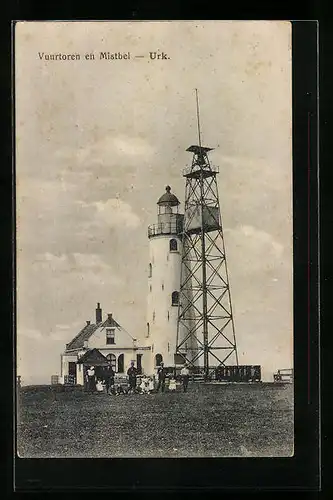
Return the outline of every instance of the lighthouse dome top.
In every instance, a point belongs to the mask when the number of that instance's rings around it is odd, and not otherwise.
[[[171,193],[171,188],[170,186],[166,186],[166,191],[159,199],[157,203],[158,205],[163,206],[178,206],[180,203],[178,199],[175,195]]]

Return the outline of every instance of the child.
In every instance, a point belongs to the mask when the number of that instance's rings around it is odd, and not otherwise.
[[[154,379],[151,377],[149,377],[148,388],[148,394],[149,394],[154,391],[155,388],[154,383]]]
[[[141,382],[139,388],[140,386],[140,393],[142,394],[146,394],[147,390],[146,392],[146,378],[144,375],[141,379]]]
[[[114,385],[112,385],[109,390],[109,394],[113,395],[117,395],[117,387]]]
[[[172,376],[169,382],[169,391],[176,391],[176,381],[174,377]]]
[[[183,388],[183,392],[187,392],[187,389],[189,381],[189,370],[186,364],[185,363],[180,373],[182,381]]]
[[[121,395],[128,394],[128,390],[124,388],[121,384],[118,384],[117,387],[116,391],[116,395]]]
[[[103,393],[104,388],[101,380],[99,379],[96,384],[96,388],[97,392],[101,393],[102,391]]]
[[[117,396],[123,394],[124,394],[124,392],[123,388],[119,383],[116,388],[116,394]]]
[[[142,394],[148,394],[149,392],[149,378],[147,376],[143,376],[141,381],[140,388],[142,392]]]

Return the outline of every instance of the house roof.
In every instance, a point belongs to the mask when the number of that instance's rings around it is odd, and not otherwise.
[[[84,346],[84,341],[88,340],[90,337],[96,330],[99,326],[99,324],[88,324],[90,325],[85,325],[85,327],[67,344],[66,345],[66,350],[73,349],[78,349]]]
[[[78,363],[88,364],[92,366],[104,366],[108,364],[108,360],[107,359],[98,349],[94,348],[90,350],[88,350],[83,356],[82,355],[78,361]]]
[[[103,322],[95,324],[86,324],[83,329],[81,329],[79,333],[66,345],[66,350],[80,349],[80,348],[84,347],[84,342],[87,341],[98,328],[111,327],[118,328],[122,327],[115,321],[110,314],[107,319]]]

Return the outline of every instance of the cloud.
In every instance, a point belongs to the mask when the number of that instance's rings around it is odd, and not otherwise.
[[[38,254],[33,263],[33,269],[44,272],[50,271],[57,274],[62,273],[81,273],[86,277],[89,273],[93,273],[97,274],[112,270],[111,266],[102,259],[101,255],[88,253],[76,253],[55,255],[51,253],[47,252],[43,254]]]
[[[18,332],[18,337],[24,337],[28,339],[37,340],[43,340],[43,337],[40,331],[36,329],[26,328],[22,329],[21,328]]]
[[[61,346],[68,342],[73,338],[73,325],[72,325],[65,329],[59,329],[56,326],[54,332],[53,329],[47,337],[47,339],[58,342],[59,341],[61,342]],[[77,328],[78,332],[80,328]]]
[[[49,269],[50,270],[55,270],[59,272],[67,272],[69,269],[69,259],[68,255],[64,254],[59,255],[55,255],[49,252],[45,252],[44,254],[37,254],[37,255],[33,262],[33,268],[37,267],[45,270]]]
[[[286,155],[284,161],[289,163],[281,164],[281,159],[276,159],[266,153],[262,152],[262,156],[253,156],[227,155],[223,154],[219,145],[211,154],[213,162],[219,166],[221,174],[221,182],[233,181],[235,194],[240,190],[250,190],[248,194],[256,195],[260,194],[264,195],[268,191],[277,191],[285,193],[286,185],[291,187],[292,173],[292,164],[291,155]]]
[[[77,268],[83,270],[88,269],[92,269],[101,270],[110,269],[110,265],[105,262],[101,257],[100,255],[96,254],[74,253],[73,254],[73,255]]]
[[[30,351],[33,346],[39,346],[48,344],[50,341],[55,343],[55,345],[60,353],[64,345],[69,342],[81,329],[84,325],[84,322],[80,321],[75,321],[68,324],[58,324],[54,325],[50,324],[50,329],[44,331],[44,333],[40,330],[36,328],[28,328],[24,326],[20,326],[17,331],[18,349],[20,359],[24,359],[27,353],[24,348],[28,346]]]
[[[103,222],[108,223],[115,226],[138,227],[140,224],[140,218],[132,211],[132,207],[118,198],[110,199],[105,202],[96,202],[97,216],[103,220]]]
[[[249,225],[240,225],[232,229],[228,228],[224,229],[226,244],[226,251],[228,262],[230,262],[230,268],[233,273],[248,274],[272,271],[282,263],[284,250],[284,246],[279,242],[274,239],[272,235],[253,226]]]
[[[20,347],[20,342],[26,340],[32,341],[35,343],[44,343],[50,341],[48,340],[55,341],[59,341],[59,340],[63,343],[70,337],[74,336],[70,333],[68,333],[73,327],[73,325],[69,325],[65,328],[61,328],[57,325],[54,329],[46,333],[48,334],[43,335],[40,330],[28,328],[23,327],[18,330],[17,335],[19,347]]]
[[[22,378],[22,385],[45,383],[50,383],[50,378],[52,374],[60,373],[60,353],[64,351],[65,346],[84,325],[77,321],[68,325],[57,325],[49,331],[41,332],[41,330],[28,328],[24,326],[20,327],[17,332],[17,372]]]
[[[140,157],[144,157],[151,156],[154,151],[150,144],[146,141],[141,138],[135,137],[119,136],[113,139],[113,145],[118,153],[122,155],[134,156],[135,158]]]
[[[73,149],[69,147],[63,148],[55,153],[56,157],[62,160],[69,160],[75,166],[87,166],[91,167],[92,164],[103,164],[119,166],[119,162],[138,162],[151,157],[154,153],[154,149],[147,140],[139,137],[130,136],[123,134],[114,136],[110,132],[100,131],[96,132],[93,128],[89,133],[88,140],[86,137],[84,144]],[[98,137],[99,134],[104,136]]]
[[[255,241],[257,245],[261,247],[270,248],[272,252],[276,258],[280,258],[282,254],[283,250],[283,245],[274,240],[272,236],[266,232],[257,229],[252,226],[244,225],[239,228],[241,234],[242,234],[246,237],[247,241]]]
[[[103,225],[103,227],[122,227],[135,228],[141,225],[141,219],[134,212],[130,204],[123,201],[119,198],[112,198],[105,201],[101,201],[89,203],[82,201],[77,202],[83,207],[86,208],[92,207],[94,210],[94,221],[92,224]],[[90,221],[88,222],[88,226],[92,226]]]
[[[73,327],[71,326],[73,325],[61,324],[56,324],[55,327],[58,330],[67,330]]]

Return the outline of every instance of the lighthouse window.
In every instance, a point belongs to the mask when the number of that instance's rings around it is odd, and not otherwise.
[[[108,328],[107,330],[106,328],[106,344],[115,344],[115,329]]]
[[[147,323],[147,337],[149,337],[150,333],[150,325],[148,321]]]
[[[178,240],[172,239],[171,239],[169,243],[170,252],[171,251],[176,251],[178,250],[177,241]]]
[[[153,264],[149,263],[149,272],[148,277],[151,278],[152,276],[152,265]]]
[[[179,303],[179,293],[178,291],[174,291],[173,293],[172,291],[172,306],[177,306]]]
[[[162,282],[162,292],[164,289],[164,284]]]
[[[155,311],[153,311],[153,322],[155,322]]]

